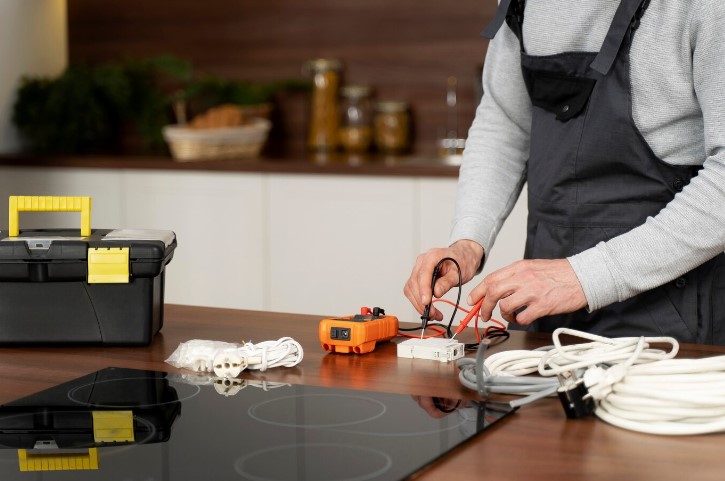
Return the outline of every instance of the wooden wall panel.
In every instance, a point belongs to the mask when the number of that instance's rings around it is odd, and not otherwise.
[[[335,57],[345,62],[345,82],[373,85],[379,98],[398,98],[408,100],[412,106],[418,153],[433,152],[436,139],[446,131],[448,119],[445,94],[447,76],[454,75],[459,79],[458,132],[465,134],[475,111],[476,85],[488,42],[478,34],[495,12],[496,0],[114,0],[68,0],[69,60],[93,63],[125,56],[144,56],[169,53],[191,60],[197,68],[230,77],[252,80],[273,80],[303,78],[300,67],[308,58]],[[290,146],[297,148],[304,144],[304,116],[299,110],[304,101],[288,97],[281,104],[283,120]]]

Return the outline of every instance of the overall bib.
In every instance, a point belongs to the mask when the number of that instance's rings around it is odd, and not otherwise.
[[[632,117],[629,50],[633,36],[651,0],[622,0],[599,52],[569,52],[546,56],[531,56],[525,52],[522,29],[526,0],[501,0],[496,17],[482,34],[492,39],[505,20],[520,41],[523,77],[532,103],[531,149],[527,167],[528,213],[525,258],[552,259],[571,256],[643,224],[648,217],[656,215],[697,173],[699,166],[678,166],[667,164],[655,155],[637,128]],[[669,335],[683,342],[725,344],[725,335],[722,325],[725,320],[725,263],[721,255],[685,275],[660,287],[590,313],[583,309],[574,313],[541,318],[529,327],[533,330],[550,332],[559,327],[568,327],[607,336]]]

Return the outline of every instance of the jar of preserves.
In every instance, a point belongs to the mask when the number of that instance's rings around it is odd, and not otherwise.
[[[384,153],[395,154],[406,151],[410,145],[410,121],[409,108],[407,102],[398,100],[379,101],[375,104],[374,125],[374,141],[378,150]]]
[[[339,143],[347,153],[361,153],[368,150],[372,142],[372,111],[370,98],[371,92],[370,86],[352,85],[341,88],[340,114]]]
[[[338,142],[339,115],[338,110],[338,98],[342,65],[340,61],[333,59],[320,59],[312,59],[304,64],[303,70],[312,76],[313,80],[307,144],[309,149],[315,151],[331,151],[337,148]]]

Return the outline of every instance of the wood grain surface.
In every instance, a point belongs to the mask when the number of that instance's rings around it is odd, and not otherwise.
[[[181,342],[193,339],[236,341],[247,339],[262,341],[290,335],[303,345],[305,353],[303,362],[294,368],[276,368],[263,372],[244,372],[242,377],[272,381],[464,399],[475,398],[476,394],[459,385],[456,368],[452,363],[396,358],[394,344],[382,344],[372,353],[364,355],[329,354],[322,350],[317,339],[317,325],[324,315],[316,316],[167,305],[164,328],[148,347],[84,347],[62,348],[38,347],[0,347],[0,404],[105,367],[113,366],[174,372],[179,370],[163,362]],[[557,399],[547,399],[521,409],[511,417],[441,459],[415,478],[426,480],[628,480],[721,480],[725,469],[725,437],[721,435],[670,437],[648,435],[619,429],[594,418],[567,420]],[[510,340],[494,349],[527,349],[549,343],[548,335],[514,332]],[[721,346],[682,346],[680,356],[695,357],[723,354]],[[467,331],[464,340],[473,334]]]

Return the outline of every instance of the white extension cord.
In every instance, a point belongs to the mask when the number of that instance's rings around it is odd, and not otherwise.
[[[245,369],[264,371],[269,368],[280,367],[292,367],[300,363],[303,358],[303,348],[298,342],[289,337],[284,337],[274,341],[264,341],[256,344],[250,341],[243,344],[237,344],[217,341],[193,340],[180,344],[174,352],[166,361],[178,368],[188,369],[198,372],[214,372],[219,378],[235,378]]]
[[[269,368],[278,367],[293,367],[301,362],[303,355],[303,350],[300,344],[290,337],[285,337],[275,341],[266,341],[256,344],[249,342],[237,348],[224,350],[216,354],[213,361],[213,370],[216,375],[223,378],[230,378],[237,377],[241,371],[247,369],[264,371]]]
[[[607,338],[569,329],[557,329],[553,334],[554,345],[545,350],[523,351],[503,351],[492,355],[478,363],[470,359],[462,359],[460,377],[463,384],[485,395],[491,392],[529,395],[525,400],[514,401],[511,405],[522,405],[558,391],[574,390],[581,384],[586,387],[582,400],[592,402],[595,415],[609,423],[630,430],[661,435],[690,435],[725,431],[725,355],[699,359],[674,359],[679,347],[677,341],[669,337],[645,337]],[[559,340],[562,335],[574,336],[590,341],[585,343],[563,346]],[[669,350],[654,349],[651,344],[664,344],[672,346]],[[529,376],[535,372],[540,376]]]

